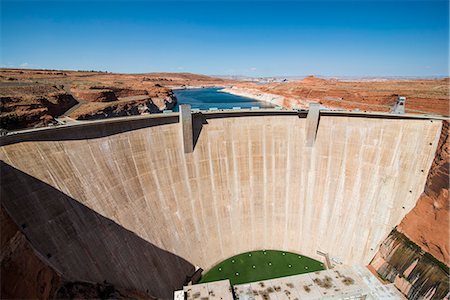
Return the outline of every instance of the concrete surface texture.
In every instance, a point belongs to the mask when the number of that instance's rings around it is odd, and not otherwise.
[[[136,126],[134,130],[128,122],[36,132],[32,140],[1,146],[0,153],[2,164],[2,205],[38,251],[65,277],[97,282],[107,281],[118,286],[147,290],[156,297],[173,297],[173,291],[181,288],[196,265],[206,270],[221,261],[238,253],[261,249],[277,249],[299,253],[321,260],[316,251],[328,252],[333,260],[347,264],[368,264],[382,241],[414,206],[424,188],[427,174],[433,159],[443,122],[435,120],[369,118],[341,116],[321,116],[314,147],[306,147],[306,119],[293,115],[272,115],[247,117],[211,118],[194,123],[194,151],[185,155],[180,124],[168,122],[157,126]]]
[[[215,299],[230,300],[234,299],[241,300],[262,300],[266,299],[283,300],[290,300],[294,299],[307,300],[332,299],[388,299],[392,300],[397,299],[406,299],[395,287],[393,284],[384,284],[364,266],[340,266],[334,269],[314,272],[307,274],[296,275],[236,285],[232,285],[228,280],[217,281],[186,286],[182,290],[174,292],[174,300],[211,299]],[[234,298],[232,292],[232,290],[234,290]]]
[[[183,287],[182,293],[179,291],[174,293],[174,300],[190,300],[197,299],[220,300],[234,300],[233,296],[231,284],[228,280],[223,280],[207,283],[187,286]]]

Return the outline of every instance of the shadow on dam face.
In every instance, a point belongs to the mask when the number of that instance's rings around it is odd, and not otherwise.
[[[172,297],[172,291],[181,288],[186,281],[195,271],[194,266],[181,257],[159,248],[126,229],[110,219],[105,217],[51,186],[5,163],[0,160],[1,188],[1,204],[15,222],[22,230],[38,252],[42,255],[43,260],[62,274],[65,280],[81,280],[99,282],[105,281],[111,283],[122,282],[124,288],[131,286],[139,286],[143,291],[147,290],[153,296],[166,299]]]

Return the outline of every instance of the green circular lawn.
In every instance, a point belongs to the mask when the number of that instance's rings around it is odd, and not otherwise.
[[[259,250],[240,254],[227,259],[218,264],[202,275],[201,280],[197,283],[203,283],[227,279],[229,279],[232,285],[252,282],[293,275],[323,270],[325,269],[323,263],[305,256],[289,252],[270,250]]]

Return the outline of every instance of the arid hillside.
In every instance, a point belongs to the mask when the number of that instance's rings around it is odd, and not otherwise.
[[[401,80],[353,81],[327,80],[311,76],[302,80],[279,83],[259,84],[240,81],[235,81],[187,73],[118,74],[102,72],[11,69],[0,69],[0,128],[8,130],[54,125],[71,120],[86,120],[151,113],[158,113],[176,106],[176,98],[172,92],[172,88],[182,88],[216,86],[227,87],[226,92],[270,102],[288,108],[307,108],[309,102],[320,102],[324,107],[336,109],[388,112],[399,96],[407,96],[406,112],[411,113],[449,115],[449,79],[431,80]]]
[[[398,96],[406,96],[406,112],[413,113],[430,113],[449,116],[449,78],[434,80],[395,80],[359,81],[346,81],[330,79],[323,79],[311,76],[302,80],[279,83],[260,84],[250,83],[242,83],[235,87],[243,92],[247,91],[249,95],[261,95],[268,94],[282,96],[282,98],[273,97],[277,104],[287,107],[307,108],[309,102],[319,101],[324,107],[350,110],[357,109],[364,111],[388,111],[395,102]]]
[[[102,72],[67,71],[11,69],[0,69],[0,118],[1,128],[9,130],[58,124],[57,117],[69,117],[73,119],[83,120],[161,112],[166,109],[172,109],[176,103],[176,99],[172,92],[172,88],[179,87],[225,85],[227,81],[206,76],[186,73],[115,74]]]

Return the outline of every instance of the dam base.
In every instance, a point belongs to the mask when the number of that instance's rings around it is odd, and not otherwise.
[[[285,300],[294,299],[301,300],[336,299],[364,299],[368,300],[377,299],[405,299],[405,297],[397,290],[393,284],[383,284],[364,266],[341,266],[333,269],[313,272],[309,273],[253,282],[252,283],[232,285],[228,280],[224,280],[194,285],[186,286],[182,290],[174,292],[174,300],[216,299],[229,300]]]

